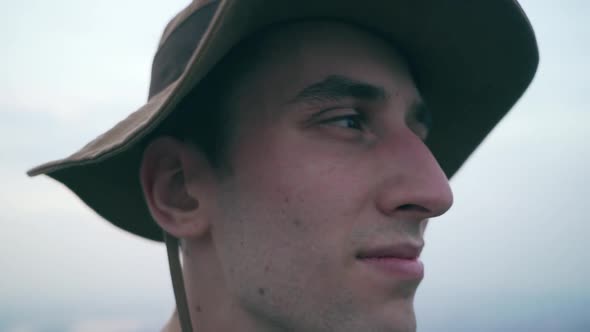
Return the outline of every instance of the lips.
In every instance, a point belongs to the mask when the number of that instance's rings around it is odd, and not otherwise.
[[[422,262],[418,259],[423,247],[423,243],[416,243],[408,242],[384,246],[378,246],[362,250],[355,256],[358,260],[369,267],[373,270],[391,277],[406,279],[421,279],[424,274],[424,268]]]
[[[423,243],[411,243],[402,243],[393,245],[373,247],[365,250],[361,250],[357,255],[357,259],[386,258],[413,259],[417,259],[420,255],[423,248]]]

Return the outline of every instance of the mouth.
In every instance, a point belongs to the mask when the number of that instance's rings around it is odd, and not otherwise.
[[[423,243],[412,243],[408,242],[392,245],[375,247],[360,251],[356,256],[357,260],[379,273],[384,274],[389,277],[393,277],[397,279],[407,279],[409,280],[422,279],[424,275],[424,266],[419,257],[423,247]]]

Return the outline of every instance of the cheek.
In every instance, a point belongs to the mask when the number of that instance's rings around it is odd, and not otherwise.
[[[260,219],[258,224],[268,232],[282,236],[287,241],[296,236],[313,237],[314,233],[337,235],[340,232],[344,232],[355,223],[359,221],[361,213],[371,206],[371,174],[377,174],[366,161],[370,160],[365,152],[330,144],[322,144],[299,133],[287,130],[277,133],[260,131],[255,144],[243,143],[235,160],[236,170],[233,191],[240,192],[242,201],[248,201],[247,210],[253,210],[254,218]]]
[[[300,278],[306,278],[305,274],[324,266],[330,266],[325,260],[338,260],[342,258],[347,235],[350,233],[359,213],[359,185],[351,180],[350,173],[336,163],[316,158],[313,163],[303,161],[301,153],[280,154],[262,148],[266,152],[264,158],[256,153],[250,155],[247,161],[241,163],[239,169],[224,191],[224,202],[220,209],[223,215],[220,219],[225,246],[232,249],[225,255],[232,260],[239,260],[243,270],[249,269],[252,274],[264,274],[272,270],[280,275],[298,273]]]
[[[358,169],[336,159],[323,156],[306,156],[304,152],[298,153],[295,149],[290,149],[291,153],[279,154],[267,153],[260,163],[255,163],[251,158],[249,167],[243,167],[244,173],[239,185],[244,191],[244,199],[249,201],[250,206],[257,206],[256,211],[266,222],[260,223],[270,231],[277,232],[285,231],[286,235],[311,236],[313,233],[346,229],[367,206],[369,195],[367,191],[366,177],[356,176]]]
[[[366,177],[359,176],[366,171],[361,165],[353,163],[350,155],[338,155],[332,151],[319,151],[293,144],[280,144],[279,140],[267,139],[253,149],[242,148],[234,160],[235,172],[223,186],[219,216],[213,229],[215,242],[229,287],[237,298],[251,308],[284,308],[288,311],[304,310],[321,298],[326,305],[320,312],[334,310],[335,303],[348,303],[349,294],[346,282],[349,278],[350,266],[355,263],[351,235],[362,223],[361,212],[366,210],[369,195]]]
[[[353,147],[344,147],[339,143],[327,142],[303,133],[286,125],[264,126],[260,125],[238,137],[239,146],[235,149],[231,162],[234,173],[224,189],[226,199],[221,211],[233,213],[222,219],[239,219],[233,236],[256,243],[250,243],[255,247],[273,252],[282,248],[297,250],[301,248],[309,250],[322,246],[337,246],[360,218],[361,212],[370,206],[370,174],[376,174],[367,163],[366,150]]]
[[[317,231],[313,224],[324,219],[317,214],[311,217],[305,210],[306,198],[295,192],[291,192],[280,186],[265,186],[264,181],[259,181],[258,190],[243,192],[225,211],[222,239],[219,252],[229,287],[241,302],[252,308],[266,308],[273,312],[278,308],[300,308],[301,294],[312,285],[319,283],[318,276],[327,277],[333,274],[325,272],[336,269],[334,262],[330,257],[331,247],[335,247],[325,240],[325,233]],[[327,287],[322,287],[311,293],[320,294]]]

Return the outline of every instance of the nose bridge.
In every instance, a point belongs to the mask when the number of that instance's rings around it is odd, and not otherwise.
[[[420,220],[441,215],[451,207],[453,199],[448,180],[437,161],[423,141],[408,128],[398,132],[383,140],[380,148],[382,176],[382,180],[377,200],[377,204],[382,213],[391,214],[403,214],[407,217]]]

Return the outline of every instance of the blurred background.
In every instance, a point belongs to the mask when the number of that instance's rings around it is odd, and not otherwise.
[[[164,246],[123,233],[98,217],[62,186],[45,177],[29,179],[24,172],[39,163],[66,156],[140,106],[146,98],[151,62],[161,31],[169,19],[186,4],[188,0],[150,1],[131,0],[123,1],[28,0],[3,2],[0,20],[0,212],[0,331],[20,332],[53,331],[87,332],[92,331],[158,331],[174,309]],[[590,2],[581,0],[522,0],[522,4],[536,31],[541,53],[540,69],[530,89],[452,181],[456,200],[453,209],[444,216],[431,221],[423,256],[427,274],[415,300],[420,332],[444,331],[590,331],[590,220],[587,209],[590,196],[590,163],[588,98],[590,82]]]

